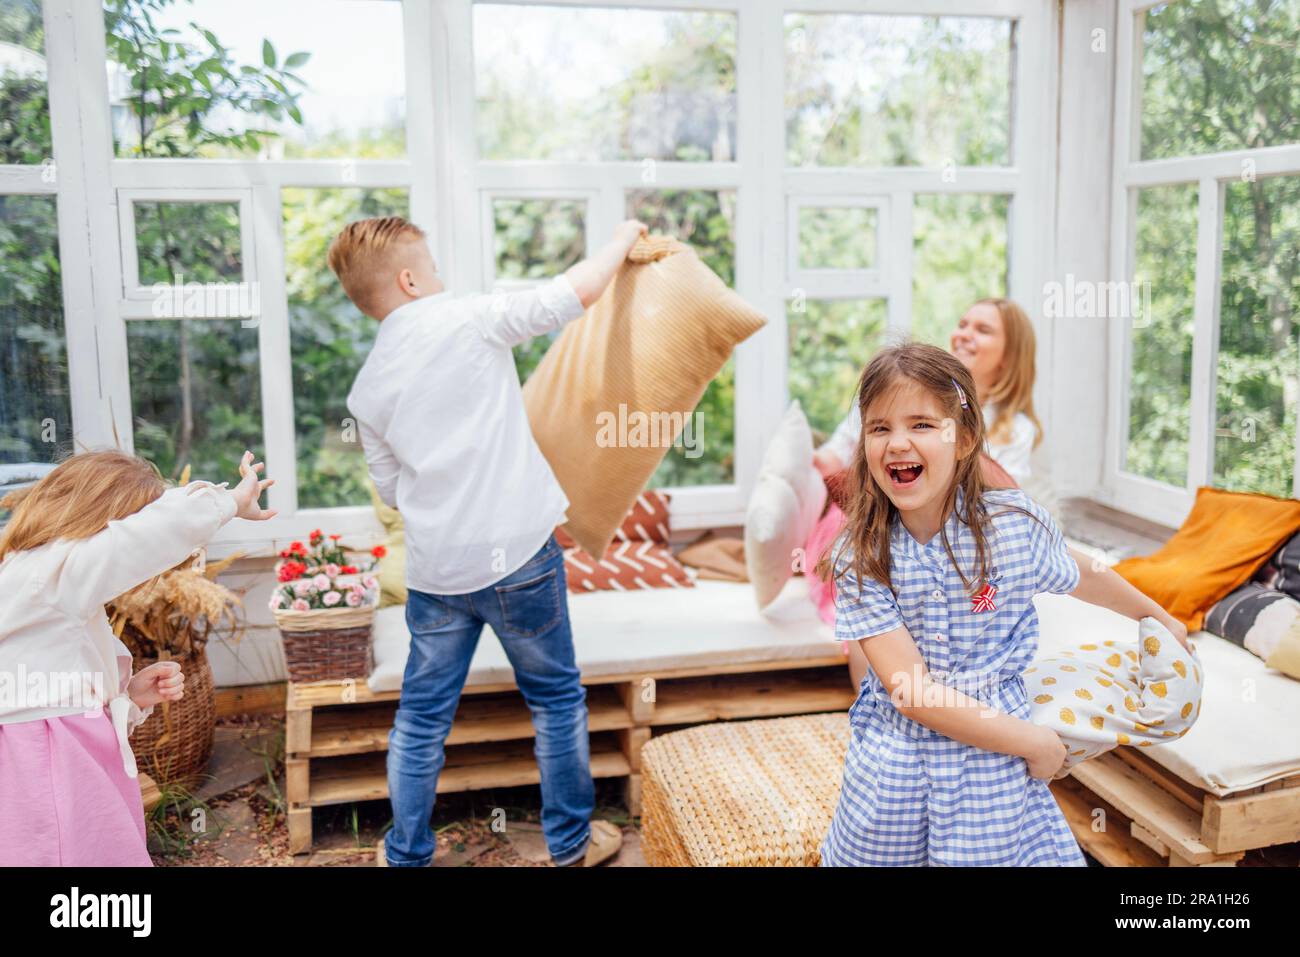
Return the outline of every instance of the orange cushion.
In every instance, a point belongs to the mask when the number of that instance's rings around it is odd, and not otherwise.
[[[1200,629],[1207,609],[1245,582],[1300,528],[1300,501],[1258,494],[1233,492],[1204,487],[1198,489],[1194,505],[1182,526],[1162,548],[1150,556],[1127,559],[1113,566],[1123,577],[1160,604],[1191,631]]]
[[[565,530],[591,555],[603,555],[622,521],[735,346],[765,325],[766,319],[705,266],[688,246],[666,236],[640,239],[601,298],[581,318],[567,326],[524,385],[523,394],[533,434],[570,502]],[[709,442],[718,423],[704,422],[692,439]]]

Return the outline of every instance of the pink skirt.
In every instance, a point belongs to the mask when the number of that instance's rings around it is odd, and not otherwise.
[[[0,724],[0,866],[153,866],[147,850],[142,800],[138,780],[128,777],[123,768],[117,737],[106,711],[92,717],[77,715]]]

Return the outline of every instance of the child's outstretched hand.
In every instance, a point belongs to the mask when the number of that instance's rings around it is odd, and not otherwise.
[[[245,451],[240,464],[241,481],[231,492],[237,504],[236,516],[247,520],[256,521],[268,520],[277,514],[276,510],[262,509],[259,503],[259,498],[262,491],[274,484],[274,479],[259,480],[256,473],[264,469],[264,463],[254,463],[252,451]]]
[[[161,661],[144,668],[130,679],[127,689],[127,694],[135,704],[143,710],[164,701],[174,702],[183,698],[184,675],[178,663],[174,661]]]

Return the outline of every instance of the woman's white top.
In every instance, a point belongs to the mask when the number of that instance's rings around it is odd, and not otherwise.
[[[153,709],[141,711],[125,693],[131,674],[131,653],[111,630],[104,607],[112,599],[176,565],[207,543],[236,512],[236,501],[227,489],[204,482],[167,490],[156,501],[89,538],[77,540],[60,539],[37,548],[9,554],[0,565],[0,724],[80,714],[95,718],[107,706],[118,739],[127,776],[136,777],[135,761],[127,736]]]
[[[1021,411],[1013,416],[1010,439],[1004,443],[994,443],[986,441],[986,451],[1019,485],[1023,485],[1032,473],[1030,460],[1037,431],[1031,419]],[[846,466],[852,459],[861,430],[861,419],[856,402],[848,414],[821,448],[832,453]],[[996,411],[995,405],[990,404],[982,407],[986,423],[991,422]]]

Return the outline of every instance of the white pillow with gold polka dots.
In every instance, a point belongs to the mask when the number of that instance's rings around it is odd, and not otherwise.
[[[1183,736],[1199,716],[1203,682],[1202,666],[1194,650],[1188,652],[1157,620],[1147,617],[1138,622],[1138,641],[1131,643],[1116,641],[1079,644],[1053,657],[1039,660],[1023,673],[1034,723],[1055,729],[1068,750],[1060,778],[1077,764],[1121,745],[1149,747]]]

